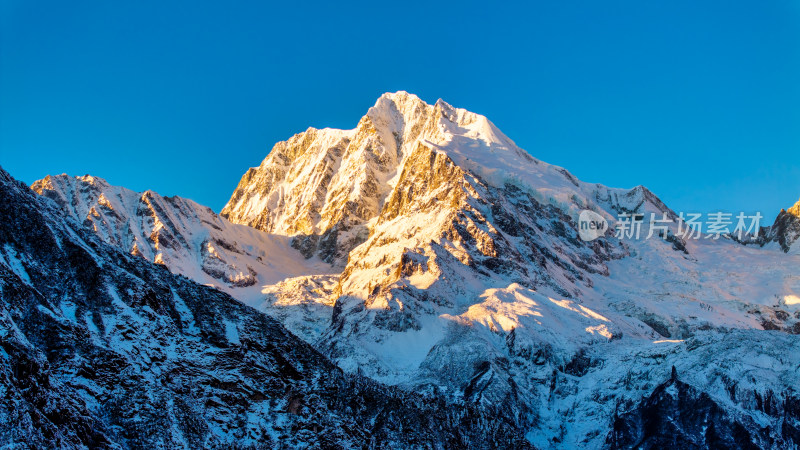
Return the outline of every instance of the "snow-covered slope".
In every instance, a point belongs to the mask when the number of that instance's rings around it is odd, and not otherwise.
[[[190,200],[177,197],[164,197],[152,191],[140,193],[109,184],[101,178],[88,175],[73,177],[63,174],[44,178],[34,183],[31,188],[38,193],[55,200],[66,213],[86,223],[105,241],[149,261],[165,265],[172,271],[186,276],[204,284],[210,284],[229,292],[236,288],[274,284],[289,277],[330,271],[324,263],[303,260],[297,252],[289,246],[289,238],[256,231],[249,227],[233,224],[209,209]]]
[[[104,241],[132,254],[167,267],[171,272],[185,276],[199,283],[216,287],[245,303],[276,315],[294,332],[310,340],[329,324],[333,300],[319,297],[295,300],[274,294],[275,287],[310,280],[316,283],[324,283],[334,271],[330,265],[315,258],[307,259],[290,246],[290,237],[266,233],[247,226],[233,224],[213,211],[190,200],[177,197],[164,197],[152,191],[140,193],[109,184],[101,178],[87,175],[73,178],[64,174],[47,177],[34,183],[31,188],[38,193],[55,201],[64,213],[88,226]]]
[[[772,441],[788,447],[793,438],[784,431],[783,406],[764,412],[762,399],[769,394],[779,406],[791,401],[798,378],[795,357],[757,348],[797,348],[800,315],[798,258],[775,249],[744,246],[730,240],[683,240],[675,236],[676,222],[665,236],[645,239],[651,214],[676,220],[675,214],[646,188],[617,189],[581,182],[564,169],[533,159],[483,117],[438,101],[432,106],[405,92],[383,95],[354,130],[310,130],[276,146],[259,167],[248,170],[223,213],[233,221],[296,237],[292,245],[345,266],[333,291],[318,291],[334,300],[333,321],[317,345],[346,370],[359,371],[383,381],[447,395],[483,405],[501,405],[507,419],[530,431],[529,438],[539,447],[606,445],[615,412],[635,408],[640,398],[668,381],[675,365],[682,380],[707,395],[747,431],[753,446]],[[645,223],[641,240],[617,239],[610,230],[596,241],[584,242],[578,238],[577,217],[586,208],[614,223],[619,213],[644,214]],[[286,226],[296,220],[304,224],[302,230]]]
[[[105,243],[47,199],[36,195],[0,168],[0,342],[0,445],[4,448],[418,448],[528,448],[519,431],[470,405],[454,406],[438,398],[409,394],[342,371],[275,321],[221,292],[195,283]]]

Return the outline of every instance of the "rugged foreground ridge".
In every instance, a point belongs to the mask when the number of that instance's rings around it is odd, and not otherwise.
[[[173,448],[224,447],[235,448],[360,447],[508,447],[528,445],[515,430],[469,406],[454,408],[439,399],[409,394],[342,371],[274,320],[239,303],[223,293],[169,273],[166,269],[110,247],[76,222],[62,218],[56,204],[38,196],[0,170],[0,278],[2,335],[0,339],[0,387],[1,445],[41,448],[105,447],[110,448]]]

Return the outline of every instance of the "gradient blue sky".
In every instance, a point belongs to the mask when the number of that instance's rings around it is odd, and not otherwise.
[[[523,148],[544,161],[563,166],[583,180],[622,188],[644,183],[676,211],[762,211],[770,222],[781,207],[791,206],[800,196],[800,0],[750,1],[565,1],[510,5],[463,2],[448,4],[366,2],[361,4],[290,2],[141,2],[1,0],[0,5],[0,164],[16,177],[29,183],[50,173],[93,174],[130,188],[188,197],[219,211],[247,168],[259,164],[275,142],[311,127],[352,128],[383,91],[407,90],[432,103],[438,98],[486,116]]]

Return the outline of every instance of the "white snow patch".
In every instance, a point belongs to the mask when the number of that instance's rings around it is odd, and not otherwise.
[[[60,306],[62,313],[65,317],[73,322],[77,322],[76,313],[76,307],[75,303],[65,300],[61,302]]]
[[[31,284],[31,280],[21,261],[18,256],[17,251],[7,244],[4,249],[4,254],[0,252],[0,257],[3,257],[4,262],[8,265],[11,270],[16,274],[25,282],[30,285]]]
[[[236,345],[240,344],[240,338],[237,324],[231,321],[225,320],[224,322],[225,328],[226,338],[228,342]]]

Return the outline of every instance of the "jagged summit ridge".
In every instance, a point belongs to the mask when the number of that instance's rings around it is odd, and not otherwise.
[[[105,179],[89,175],[73,177],[64,174],[47,177],[34,183],[31,187],[34,191],[54,201],[64,214],[81,222],[106,242],[127,252],[153,262],[167,266],[172,272],[184,275],[201,283],[215,286],[245,301],[250,297],[259,298],[262,286],[279,282],[288,277],[329,271],[324,263],[304,260],[289,244],[289,238],[270,235],[245,226],[233,224],[216,214],[209,208],[180,197],[164,197],[151,190],[139,193],[125,188],[111,185]]]
[[[296,237],[295,245],[308,256],[319,254],[324,261],[343,264],[351,250],[366,240],[371,221],[377,220],[389,198],[396,195],[396,187],[410,159],[421,151],[439,153],[467,173],[494,187],[516,184],[544,202],[554,204],[573,217],[582,208],[596,209],[610,219],[614,210],[640,207],[653,210],[665,210],[665,206],[640,186],[638,200],[636,192],[580,182],[565,169],[539,161],[518,147],[485,117],[450,105],[441,100],[430,106],[415,95],[402,92],[383,94],[352,130],[310,129],[276,145],[260,165],[247,171],[221,214],[233,222],[248,225],[267,232]]]
[[[268,232],[299,237],[298,247],[308,255],[319,252],[323,259],[332,262],[343,261],[350,250],[366,238],[366,223],[378,214],[403,159],[412,150],[407,141],[415,141],[421,133],[427,136],[433,134],[432,108],[414,96],[399,93],[392,96],[383,96],[353,130],[310,129],[276,145],[260,166],[247,172],[221,214],[236,223],[243,223]]]

